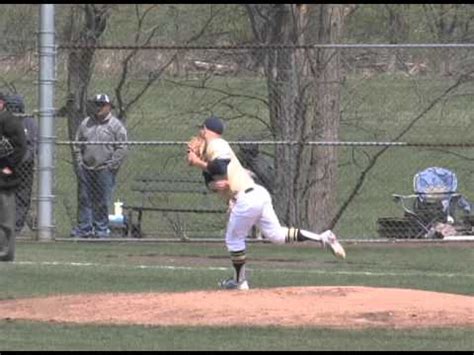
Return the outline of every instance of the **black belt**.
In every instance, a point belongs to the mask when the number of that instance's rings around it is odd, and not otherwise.
[[[252,188],[251,186],[249,189],[248,187],[245,191],[244,189],[244,193],[248,193],[254,190],[253,186]]]

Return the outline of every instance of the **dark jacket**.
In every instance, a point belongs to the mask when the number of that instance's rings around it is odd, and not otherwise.
[[[38,126],[34,117],[30,116],[27,116],[21,119],[24,129],[26,137],[27,143],[27,151],[23,158],[23,163],[34,163],[38,152]]]
[[[10,112],[6,110],[0,111],[0,137],[4,136],[8,139],[14,148],[13,153],[6,157],[0,158],[0,190],[14,189],[19,185],[20,181],[18,174],[17,168],[26,152],[27,147],[26,138],[22,122]],[[6,167],[8,167],[14,172],[10,175],[5,175],[1,170]]]

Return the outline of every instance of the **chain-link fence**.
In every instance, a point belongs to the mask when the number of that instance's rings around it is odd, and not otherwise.
[[[198,132],[196,126],[213,113],[226,122],[225,138],[229,140],[245,166],[256,173],[258,181],[270,190],[282,223],[318,231],[331,227],[343,238],[417,238],[434,235],[433,228],[442,228],[452,214],[455,230],[446,234],[471,234],[470,213],[454,193],[461,193],[468,202],[474,199],[472,189],[474,185],[472,128],[474,64],[473,47],[469,45],[327,45],[219,46],[179,44],[173,46],[133,45],[99,46],[95,41],[74,43],[62,41],[59,47],[57,61],[56,114],[57,140],[55,175],[55,225],[57,238],[67,238],[78,222],[80,193],[72,143],[78,126],[91,111],[87,100],[100,93],[109,94],[115,105],[114,114],[122,120],[128,131],[127,158],[117,173],[114,193],[108,204],[109,226],[113,237],[170,238],[223,238],[227,206],[221,199],[205,189],[201,173],[185,163],[185,142]],[[445,197],[437,198],[432,216],[420,211],[420,202],[394,200],[393,194],[408,195],[415,193],[414,176],[428,167],[442,167],[453,171],[457,178],[456,191],[448,191],[449,202],[458,207],[448,217]],[[33,83],[30,77],[19,89],[30,97],[29,109],[34,104]],[[123,220],[114,220],[114,202],[123,202]],[[90,190],[102,196],[104,185],[90,186]],[[34,228],[34,202],[28,220]],[[20,76],[22,66],[15,66],[11,71]],[[436,217],[440,209],[444,216]]]
[[[126,122],[130,142],[127,160],[119,172],[115,198],[127,206],[144,207],[139,222],[139,209],[125,209],[125,215],[130,217],[129,236],[222,237],[225,226],[225,203],[202,190],[204,185],[189,181],[203,181],[199,172],[185,164],[185,141],[197,133],[196,126],[212,113],[221,116],[227,125],[225,136],[230,140],[244,165],[256,173],[259,181],[272,191],[276,209],[283,213],[282,223],[310,225],[316,223],[306,214],[313,214],[313,219],[326,218],[321,228],[331,225],[341,236],[357,238],[424,236],[432,223],[409,220],[402,205],[393,201],[392,194],[413,194],[413,175],[428,167],[439,166],[454,170],[459,180],[458,190],[469,200],[473,177],[470,162],[473,157],[471,141],[472,50],[468,49],[420,48],[357,48],[329,49],[340,65],[332,83],[311,72],[316,69],[327,78],[329,63],[319,69],[312,61],[324,56],[319,52],[327,49],[301,47],[247,48],[143,48],[135,53],[127,75],[128,90],[121,92],[121,102],[115,97],[115,106],[130,108],[114,110]],[[76,221],[76,183],[67,133],[64,129],[61,138],[65,140],[58,150],[57,213],[57,234],[65,237]],[[95,48],[95,70],[90,87],[94,94],[102,92],[113,95],[123,75],[123,61],[135,48]],[[333,189],[306,194],[300,190],[310,189],[319,183],[328,188],[332,185],[324,181],[330,172],[337,179]],[[337,176],[333,171],[330,163],[319,157],[314,164],[308,156],[328,153],[332,157]],[[331,211],[322,213],[319,206],[331,206],[323,194],[334,196],[336,200]],[[306,218],[292,217],[282,205],[293,205]],[[278,73],[270,74],[265,63],[278,59],[288,61],[270,68]],[[339,106],[332,111],[318,100],[325,100],[325,95],[333,95],[328,99]],[[59,57],[65,61],[72,51],[84,48],[71,47],[62,49]],[[442,60],[449,60],[454,74],[442,73]],[[281,182],[293,181],[294,194],[288,194]],[[282,152],[296,162],[281,163]],[[318,110],[323,110],[333,121],[328,123]],[[282,173],[292,176],[292,180],[278,180]],[[223,211],[219,213],[199,213],[206,209]],[[179,66],[175,63],[178,52],[180,56]],[[320,170],[318,164],[329,164]]]

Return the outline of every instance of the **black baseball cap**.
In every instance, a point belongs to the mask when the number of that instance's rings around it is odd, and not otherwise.
[[[198,127],[202,128],[204,127],[209,130],[218,134],[222,134],[224,130],[224,126],[223,122],[219,118],[215,116],[212,116],[208,118]]]
[[[19,113],[25,113],[25,105],[23,96],[22,96],[18,94],[12,94],[14,95],[9,95],[6,100],[7,102],[7,109],[12,112]]]

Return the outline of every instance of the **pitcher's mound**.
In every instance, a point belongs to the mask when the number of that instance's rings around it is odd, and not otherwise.
[[[107,324],[120,324],[202,326],[282,326],[290,327],[311,326],[340,328],[381,327],[401,328],[412,327],[427,327],[474,326],[474,297],[462,295],[403,289],[342,286],[330,287],[294,287],[259,289],[252,289],[248,291],[196,291],[186,292],[119,294],[93,294],[71,295],[3,301],[0,302],[0,319],[18,319],[42,321]]]

